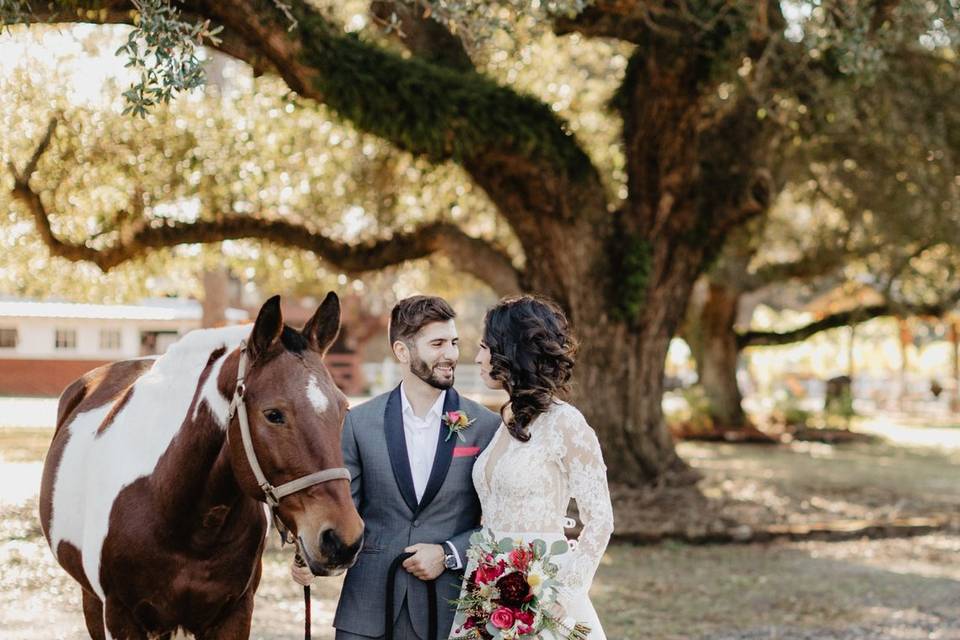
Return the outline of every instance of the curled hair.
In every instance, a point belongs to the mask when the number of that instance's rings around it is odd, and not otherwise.
[[[491,377],[501,383],[509,396],[509,401],[501,409],[502,416],[509,405],[513,416],[505,422],[511,435],[522,442],[530,440],[528,428],[535,418],[547,410],[555,398],[565,396],[569,391],[577,347],[576,341],[570,333],[566,316],[556,303],[544,298],[526,295],[504,299],[486,313],[483,340],[491,355]]]

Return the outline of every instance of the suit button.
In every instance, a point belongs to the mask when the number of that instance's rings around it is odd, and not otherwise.
[[[418,519],[414,519],[411,524],[415,527],[419,527],[420,526],[420,522]]]

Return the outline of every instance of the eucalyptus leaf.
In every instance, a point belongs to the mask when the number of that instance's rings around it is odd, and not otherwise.
[[[541,558],[545,557],[547,550],[546,542],[540,539],[537,539],[532,542],[532,547],[534,551],[536,557]]]
[[[550,555],[555,556],[562,555],[566,553],[571,549],[568,542],[564,540],[558,540],[553,543],[550,548]]]

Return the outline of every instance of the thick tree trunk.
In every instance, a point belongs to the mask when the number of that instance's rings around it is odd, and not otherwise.
[[[624,273],[611,273],[612,287],[596,276],[601,265],[609,269],[609,257],[602,244],[589,235],[575,232],[563,235],[565,244],[553,247],[552,256],[565,256],[564,260],[527,264],[527,271],[532,277],[530,289],[555,297],[566,308],[580,345],[571,401],[582,411],[601,440],[610,479],[634,485],[688,485],[700,479],[700,475],[679,458],[662,412],[662,396],[666,353],[686,306],[701,256],[698,252],[679,247],[673,254],[673,259],[660,263],[669,269],[652,271],[648,279],[644,303],[637,318],[627,320],[617,314],[617,286]],[[563,291],[551,290],[556,285],[563,286]]]
[[[723,284],[712,281],[708,284],[698,323],[701,332],[700,351],[696,356],[699,378],[709,401],[711,418],[719,430],[739,430],[748,427],[747,417],[742,408],[742,397],[737,380],[737,366],[740,353],[737,343],[735,325],[741,294]]]
[[[677,455],[672,437],[665,423],[661,407],[665,356],[670,337],[663,329],[650,327],[641,334],[632,333],[624,326],[598,322],[578,326],[578,332],[582,340],[572,401],[584,414],[602,442],[610,479],[634,485],[664,484],[673,485],[689,484],[699,479],[699,475],[688,467]]]

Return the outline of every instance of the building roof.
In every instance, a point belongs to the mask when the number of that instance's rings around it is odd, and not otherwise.
[[[171,299],[150,299],[135,305],[115,305],[17,300],[0,300],[0,317],[66,318],[73,319],[169,321],[184,320],[200,320],[202,316],[202,304],[195,300]],[[227,322],[243,322],[249,320],[249,313],[243,309],[227,308],[226,313]]]

